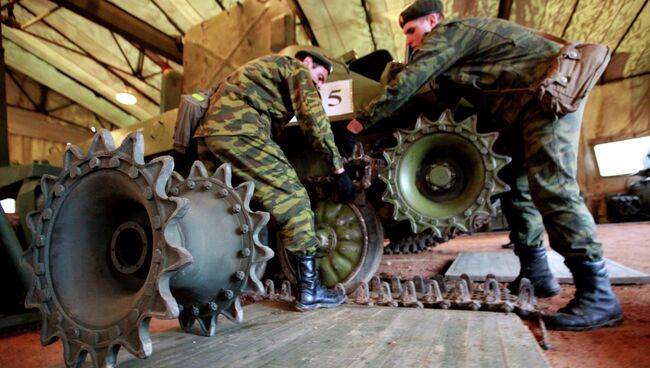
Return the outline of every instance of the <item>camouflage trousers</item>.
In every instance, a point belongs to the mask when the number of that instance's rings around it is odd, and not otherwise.
[[[525,112],[522,119],[505,130],[499,138],[498,146],[508,146],[508,149],[499,149],[514,158],[512,162],[501,171],[500,175],[512,189],[502,196],[502,208],[510,227],[510,240],[515,244],[521,246],[539,247],[543,245],[544,229],[548,232],[551,247],[567,259],[588,259],[594,261],[602,259],[602,245],[597,239],[595,223],[581,196],[577,180],[577,161],[581,124],[584,105],[575,112],[559,117],[544,111],[541,107],[534,107]]]
[[[255,201],[261,203],[265,211],[271,214],[277,226],[278,239],[285,249],[307,255],[315,253],[318,243],[314,228],[314,217],[307,192],[300,182],[294,169],[290,164],[279,146],[271,140],[253,136],[211,136],[197,139],[199,157],[211,172],[224,163],[231,164],[233,177],[241,181],[253,181],[255,185],[253,197]]]

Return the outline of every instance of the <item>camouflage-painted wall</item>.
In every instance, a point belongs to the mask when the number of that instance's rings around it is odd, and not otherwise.
[[[636,76],[650,72],[650,7],[647,0],[513,0],[510,20],[520,24],[562,37],[567,40],[577,40],[608,45],[615,53],[612,61],[605,75],[605,81],[611,81],[625,77]]]
[[[578,179],[590,209],[600,222],[605,221],[605,205],[604,200],[607,194],[625,192],[629,176],[601,177],[599,174],[593,148],[595,144],[650,135],[650,79],[650,75],[646,75],[598,86],[592,91],[588,102],[583,120],[580,151]]]

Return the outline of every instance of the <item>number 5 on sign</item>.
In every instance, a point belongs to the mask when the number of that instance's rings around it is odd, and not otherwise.
[[[331,118],[347,116],[344,118],[352,118],[354,110],[353,100],[352,79],[342,80],[326,83],[322,85],[319,91],[324,109],[327,115]],[[298,122],[295,116],[289,122]]]
[[[320,89],[320,93],[323,101],[323,105],[327,115],[331,117],[354,113],[353,98],[352,82],[351,78],[346,80],[341,80],[323,84]]]

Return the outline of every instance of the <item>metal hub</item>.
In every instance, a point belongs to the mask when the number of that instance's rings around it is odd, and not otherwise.
[[[127,221],[118,227],[114,233],[111,241],[110,252],[112,263],[116,270],[124,274],[132,274],[141,269],[149,252],[149,243],[144,228],[137,223],[132,221]]]
[[[425,178],[430,187],[433,191],[438,192],[446,190],[451,188],[455,183],[456,173],[448,163],[442,162],[444,163],[436,163],[430,166],[427,174]]]
[[[317,249],[317,255],[319,258],[330,254],[336,249],[337,243],[337,236],[336,232],[334,228],[328,224],[319,224],[316,229],[316,236],[319,242]]]

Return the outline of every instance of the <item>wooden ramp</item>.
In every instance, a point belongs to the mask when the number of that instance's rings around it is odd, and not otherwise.
[[[471,280],[478,281],[484,281],[487,274],[494,274],[499,282],[509,282],[514,280],[518,274],[520,267],[518,257],[512,252],[483,252],[463,253],[462,251],[446,272],[445,276],[451,279],[458,278],[464,273],[469,275]],[[606,265],[609,275],[610,282],[613,284],[633,284],[650,283],[650,275],[638,271],[611,260],[605,258]],[[569,270],[564,263],[564,259],[561,255],[554,251],[547,251],[549,268],[560,283],[573,283],[573,279]]]
[[[524,367],[529,368],[549,366],[532,334],[516,315],[485,312],[453,311],[426,309],[422,310],[401,308],[345,306],[307,313],[299,313],[288,309],[288,303],[264,302],[244,307],[245,322],[237,325],[225,320],[219,327],[217,334],[211,338],[185,333],[179,330],[166,331],[153,336],[153,354],[149,359],[139,360],[122,350],[119,357],[120,367],[275,367],[279,368],[292,367],[384,367],[388,368],[407,367]]]

